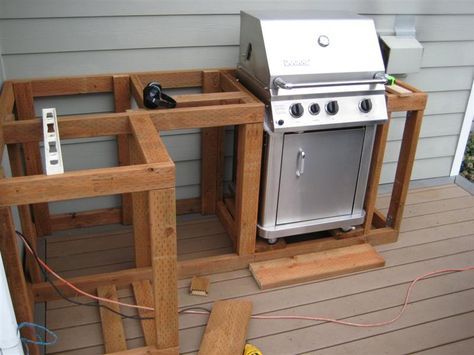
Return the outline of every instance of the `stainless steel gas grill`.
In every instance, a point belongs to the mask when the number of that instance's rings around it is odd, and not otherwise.
[[[258,234],[272,242],[281,237],[337,228],[348,228],[363,223],[365,215],[363,208],[376,125],[387,119],[384,91],[384,66],[373,21],[363,17],[346,13],[287,12],[269,12],[241,13],[240,61],[237,76],[248,88],[266,104],[265,139]]]

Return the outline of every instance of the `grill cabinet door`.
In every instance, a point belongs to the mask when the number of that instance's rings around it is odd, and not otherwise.
[[[283,224],[352,214],[353,205],[356,188],[365,131],[364,127],[358,128],[342,129],[301,133],[285,134],[284,141],[278,202],[277,224]]]

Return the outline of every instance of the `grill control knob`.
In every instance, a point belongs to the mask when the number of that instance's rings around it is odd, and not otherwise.
[[[333,101],[331,101],[326,104],[326,111],[329,115],[333,115],[337,114],[339,110],[339,106],[337,101],[335,100]]]
[[[290,113],[293,117],[297,118],[302,116],[304,112],[304,108],[303,107],[300,103],[295,103],[297,104],[292,104],[290,107]]]
[[[315,103],[314,103],[309,106],[309,111],[312,115],[316,115],[319,114],[320,110],[320,108],[319,104]]]
[[[371,99],[364,99],[360,101],[359,106],[360,111],[366,113],[370,112],[372,109],[372,104]]]

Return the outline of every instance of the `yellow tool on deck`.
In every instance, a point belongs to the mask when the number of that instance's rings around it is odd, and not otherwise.
[[[245,346],[243,355],[263,355],[261,351],[255,346],[251,344],[246,344]]]

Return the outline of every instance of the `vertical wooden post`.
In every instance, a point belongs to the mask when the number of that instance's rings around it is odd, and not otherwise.
[[[18,323],[25,322],[34,322],[34,305],[31,290],[25,279],[17,245],[17,238],[12,218],[11,209],[7,207],[0,207],[0,250],[3,260],[13,305]],[[21,332],[23,337],[33,340],[36,340],[35,331],[31,328],[23,328]],[[40,354],[39,349],[37,345],[29,344],[30,354]]]
[[[387,225],[392,227],[396,230],[399,231],[406,199],[415,158],[417,143],[421,127],[424,110],[418,111],[409,111],[407,114],[399,156],[391,199],[389,209],[387,215]]]
[[[371,161],[371,165],[365,200],[366,217],[363,226],[365,235],[369,232],[371,228],[379,184],[383,162],[390,121],[391,119],[391,114],[389,114],[389,118],[386,123],[377,126],[376,133]]]
[[[223,142],[225,131],[225,127],[202,128],[201,153],[201,210],[202,214],[211,214],[215,213],[216,207],[216,202],[222,198],[223,165],[224,161]],[[220,74],[218,70],[210,70],[208,71],[203,71],[202,78],[203,82],[202,89],[204,93],[220,92]]]
[[[157,347],[159,349],[164,349],[179,346],[178,311],[177,274],[177,250],[175,188],[171,189],[156,190],[148,192],[149,216],[149,221],[151,229],[151,242],[153,286],[154,296],[155,320]]]
[[[115,112],[125,112],[131,108],[131,100],[130,79],[128,75],[113,75],[113,85]],[[130,156],[127,135],[118,135],[117,137],[118,159],[119,165],[122,166],[130,165]],[[132,198],[131,194],[122,194],[122,224],[132,224]]]
[[[237,173],[236,200],[235,214],[236,250],[239,255],[246,255],[255,253],[256,233],[256,229],[258,213],[258,203],[260,179],[260,174],[263,132],[263,125],[259,123],[255,124],[251,124],[241,125],[237,127],[238,131]]]
[[[20,120],[31,119],[35,117],[32,87],[31,82],[18,82],[13,84],[15,98],[15,102],[18,118]],[[43,174],[40,151],[38,143],[32,142],[22,144],[25,158],[26,175],[34,175]],[[51,228],[49,211],[47,203],[33,204],[33,213],[37,234],[40,237],[51,233]]]

